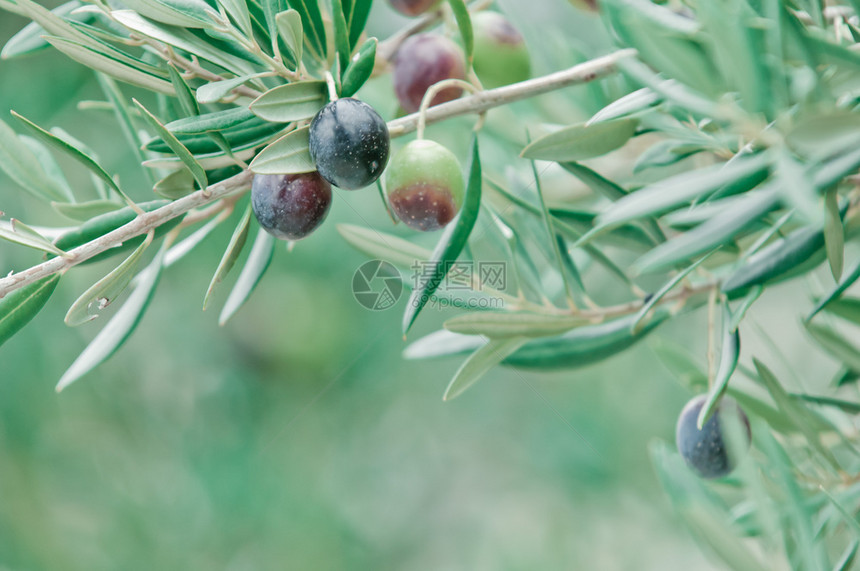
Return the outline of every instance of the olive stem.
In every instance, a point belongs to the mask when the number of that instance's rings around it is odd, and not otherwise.
[[[458,79],[446,79],[433,84],[426,92],[423,97],[419,108],[416,138],[421,141],[424,137],[427,111],[436,95],[443,90],[452,87],[460,87],[473,93],[479,93],[480,91],[477,87],[465,81]],[[479,126],[482,122],[483,121],[479,121]]]
[[[715,378],[715,360],[716,350],[715,346],[716,340],[716,316],[717,288],[712,288],[709,293],[708,302],[708,333],[707,340],[708,344],[706,357],[708,370],[707,375],[708,384],[709,390],[712,386]]]
[[[330,101],[337,101],[338,97],[335,81],[333,76],[330,71],[325,71],[325,79],[328,90],[329,96]]]
[[[144,233],[195,208],[208,205],[236,192],[249,189],[253,174],[249,171],[244,171],[234,176],[192,193],[160,208],[137,216],[134,220],[102,236],[69,251],[70,256],[52,258],[25,270],[0,278],[0,297],[55,273],[62,272],[96,255]],[[424,118],[425,124],[437,122],[460,115],[482,113],[492,108],[538,95],[572,85],[590,82],[614,72],[616,61],[636,55],[636,50],[626,48],[555,73],[499,88],[482,92],[427,109]],[[400,137],[415,131],[418,125],[420,113],[416,113],[388,122],[390,137]],[[620,311],[624,314],[637,310],[641,305],[641,300],[630,305],[600,310],[605,314]],[[599,318],[593,311],[580,310],[584,317]],[[182,61],[183,66],[190,71],[197,71],[194,66],[186,66],[190,61]],[[233,92],[249,88],[242,86]]]

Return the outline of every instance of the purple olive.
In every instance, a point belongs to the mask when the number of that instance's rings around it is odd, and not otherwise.
[[[378,179],[385,168],[389,157],[390,139],[387,125],[380,115],[368,104],[353,98],[341,98],[329,103],[318,112],[310,124],[310,154],[320,174],[333,185],[346,190],[354,190],[368,186]]]
[[[330,209],[332,198],[331,185],[317,172],[289,175],[255,175],[252,183],[251,196],[252,209],[260,225],[273,236],[283,240],[298,240],[311,234],[325,219]]]
[[[419,34],[409,38],[400,46],[394,59],[393,78],[395,92],[402,108],[409,113],[419,111],[422,99],[429,88],[434,84],[447,79],[465,79],[465,60],[462,50],[451,40],[438,34]],[[458,87],[448,87],[436,94],[430,104],[435,105],[459,98],[464,91]]]
[[[472,15],[474,41],[473,60],[474,70],[485,87],[492,88],[527,80],[530,76],[530,57],[523,36],[501,13],[489,11],[483,11]]]
[[[700,431],[697,427],[697,418],[707,399],[707,395],[699,395],[688,402],[680,414],[676,429],[676,442],[679,452],[689,467],[705,479],[718,478],[729,474],[735,467],[726,443],[725,424],[729,422],[736,422],[744,432],[746,446],[750,444],[751,434],[749,420],[735,400],[724,396],[720,401],[711,417],[704,424]]]
[[[390,3],[395,10],[405,15],[414,17],[426,12],[440,4],[440,0],[390,0]]]
[[[420,231],[430,231],[439,229],[449,223],[458,212],[462,203],[464,191],[464,183],[457,158],[444,146],[429,140],[416,140],[409,143],[392,158],[386,174],[386,181],[388,200],[393,211],[407,226]]]

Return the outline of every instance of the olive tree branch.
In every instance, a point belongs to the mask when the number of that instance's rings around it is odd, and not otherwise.
[[[193,209],[212,204],[234,193],[247,190],[254,174],[246,170],[232,177],[195,192],[153,211],[138,215],[134,220],[98,238],[68,251],[68,256],[52,258],[28,269],[0,278],[0,298],[11,292],[55,273],[62,272],[126,241],[187,213]],[[636,50],[625,49],[572,67],[568,69],[522,82],[479,93],[430,108],[426,113],[426,122],[431,123],[462,115],[482,113],[492,108],[539,95],[571,85],[586,83],[608,75],[614,71],[616,62],[623,58],[635,56]],[[419,112],[388,122],[390,137],[400,137],[416,130],[419,122]],[[225,201],[219,206],[226,207],[231,201]],[[207,209],[207,215],[215,214],[213,210]]]
[[[486,91],[429,108],[425,115],[425,123],[430,124],[457,116],[469,114],[479,114],[495,107],[533,97],[569,86],[591,82],[614,72],[616,63],[622,59],[633,57],[638,53],[635,49],[623,49],[564,70],[521,82]],[[397,137],[416,131],[420,118],[420,113],[414,113],[392,121],[388,125],[391,137]]]

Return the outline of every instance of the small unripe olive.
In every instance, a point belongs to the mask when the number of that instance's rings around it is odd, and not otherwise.
[[[472,16],[474,39],[473,62],[475,72],[485,87],[493,88],[529,79],[531,70],[529,53],[522,35],[501,13],[489,11],[481,11]]]
[[[328,214],[332,198],[331,185],[317,172],[289,175],[255,175],[252,183],[251,196],[251,203],[254,214],[261,226],[272,235],[283,240],[297,240],[307,236],[320,226]]]
[[[464,54],[458,45],[448,38],[437,34],[426,33],[413,36],[408,39],[400,46],[395,57],[392,75],[396,96],[402,108],[409,113],[418,111],[424,95],[431,86],[446,79],[464,79],[466,70]],[[435,95],[429,105],[435,105],[459,98],[463,92],[461,87],[447,87]]]
[[[394,155],[389,165],[386,175],[386,189],[390,206],[399,219],[411,228],[421,231],[430,231],[438,229],[449,223],[459,211],[464,196],[464,183],[458,160],[449,150],[440,144],[427,140],[416,140],[411,142]]]
[[[707,395],[699,395],[688,402],[680,414],[676,429],[676,442],[679,452],[689,467],[703,478],[718,478],[729,474],[735,467],[726,440],[726,424],[730,422],[737,423],[743,433],[745,446],[749,446],[751,435],[749,421],[746,415],[734,399],[724,396],[711,416],[704,424],[700,431],[697,427],[697,418],[707,399]]]
[[[428,11],[440,4],[442,0],[390,0],[390,3],[395,10],[407,16],[417,16]]]
[[[341,98],[329,103],[318,112],[310,124],[309,139],[309,152],[320,174],[330,183],[342,189],[353,190],[368,186],[379,178],[386,166],[389,157],[390,139],[387,125],[380,115],[368,104],[353,98]]]

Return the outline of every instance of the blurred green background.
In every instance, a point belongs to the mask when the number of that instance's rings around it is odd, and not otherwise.
[[[53,385],[106,319],[71,330],[61,322],[70,302],[111,267],[111,262],[80,268],[67,275],[45,310],[0,352],[0,569],[489,569],[707,569],[713,565],[671,513],[651,468],[646,445],[653,439],[672,441],[676,415],[690,395],[642,345],[600,366],[552,375],[496,370],[457,401],[443,404],[440,394],[459,364],[454,359],[432,363],[403,361],[400,325],[404,299],[392,310],[371,313],[355,302],[350,289],[353,272],[366,258],[352,250],[335,231],[336,222],[369,225],[411,237],[404,229],[392,229],[375,191],[338,193],[328,223],[289,253],[282,246],[254,297],[224,329],[217,326],[217,314],[235,275],[218,293],[212,310],[200,312],[204,292],[234,225],[226,223],[180,264],[165,272],[152,306],[132,338],[110,361],[59,395]],[[77,110],[76,101],[103,97],[88,70],[49,50],[24,59],[0,62],[0,107],[7,122],[11,108],[45,126],[59,125],[91,146],[140,201],[153,197],[107,112]],[[524,2],[510,0],[501,3],[532,44],[536,75],[609,49],[598,20],[560,1]],[[70,225],[0,176],[0,211],[35,225]],[[590,88],[576,88],[543,98],[540,103],[572,121],[595,106]],[[660,331],[704,360],[705,326],[700,312]],[[0,245],[0,270],[21,269],[39,261],[35,253],[6,243]],[[433,128],[429,134],[462,149],[468,143],[469,118]],[[385,37],[404,22],[378,0],[368,33]],[[94,197],[89,177],[77,166],[59,158],[80,198]],[[385,78],[368,88],[365,96],[390,116],[395,112]],[[445,314],[427,310],[409,340],[439,328]],[[22,18],[0,15],[0,44],[24,25]],[[514,111],[494,111],[487,132],[506,129]],[[764,319],[779,319],[784,299],[761,303]],[[488,143],[485,154],[506,160],[501,148]]]

